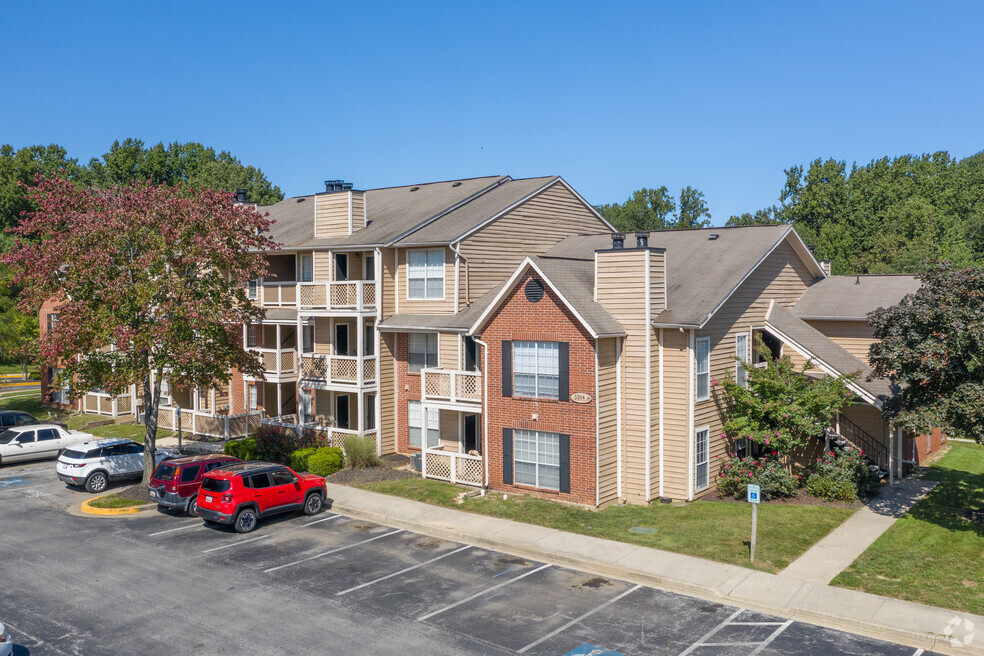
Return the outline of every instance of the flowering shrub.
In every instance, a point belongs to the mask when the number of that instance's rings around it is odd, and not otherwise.
[[[325,437],[321,432],[303,428],[301,438],[297,438],[290,432],[278,426],[261,425],[255,439],[257,457],[261,460],[278,463],[287,464],[291,462],[291,454],[298,449],[313,447],[322,447],[329,446]]]
[[[828,452],[818,459],[807,482],[807,492],[818,498],[849,502],[861,497],[873,495],[878,486],[878,477],[869,470],[862,451],[851,449],[840,453]]]
[[[745,499],[748,484],[760,485],[762,498],[767,499],[791,496],[800,484],[800,477],[789,473],[778,458],[775,455],[760,459],[732,456],[722,467],[721,471],[717,476],[719,495]]]

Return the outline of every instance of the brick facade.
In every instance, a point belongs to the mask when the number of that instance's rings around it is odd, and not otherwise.
[[[396,422],[396,448],[398,453],[406,453],[419,452],[420,448],[409,446],[408,401],[421,401],[421,392],[422,376],[418,373],[409,373],[408,368],[408,358],[409,339],[407,333],[401,333],[396,336]]]
[[[910,436],[904,436],[902,457],[903,461],[912,461],[918,466],[926,465],[931,460],[935,458],[947,443],[946,435],[937,427],[928,434],[919,435],[914,438]]]
[[[520,491],[544,497],[594,506],[596,502],[596,398],[595,341],[547,284],[543,299],[536,303],[528,301],[524,292],[525,283],[536,274],[531,272],[521,278],[481,330],[481,340],[489,345],[488,370],[489,398],[487,407],[488,437],[489,488],[502,491]],[[586,404],[540,399],[532,399],[502,396],[502,342],[516,340],[553,341],[569,343],[569,393],[588,393],[592,400]],[[503,484],[503,428],[538,430],[570,435],[570,493],[534,489],[519,485]]]

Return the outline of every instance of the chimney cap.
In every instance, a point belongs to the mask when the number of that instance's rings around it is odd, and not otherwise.
[[[649,231],[640,231],[635,234],[637,242],[636,245],[637,248],[648,248],[648,241]]]
[[[621,232],[611,232],[612,246],[613,250],[619,250],[624,249],[625,234]]]
[[[236,192],[236,202],[241,203],[247,203],[247,190],[244,188],[239,188]]]

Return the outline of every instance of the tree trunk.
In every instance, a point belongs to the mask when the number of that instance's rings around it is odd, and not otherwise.
[[[144,469],[142,484],[147,485],[156,466],[156,439],[161,383],[161,373],[154,371],[153,386],[151,382],[151,374],[145,375],[143,383],[145,434]]]

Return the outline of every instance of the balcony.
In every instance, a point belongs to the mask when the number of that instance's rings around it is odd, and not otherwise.
[[[301,310],[351,312],[374,312],[376,307],[376,281],[355,280],[340,282],[299,282],[265,283],[259,287],[257,302],[264,307],[283,307]]]
[[[358,387],[366,383],[373,383],[376,379],[376,360],[374,356],[349,356],[314,354],[308,353],[301,356],[301,377],[305,380],[330,384]]]
[[[83,398],[82,403],[82,411],[86,413],[102,415],[115,418],[120,416],[133,414],[134,404],[134,399],[132,395],[128,394],[115,397],[109,394],[100,392],[87,392]]]
[[[259,357],[263,364],[266,379],[271,382],[296,379],[297,370],[296,357],[296,352],[295,348],[283,349],[277,349],[254,347],[249,347],[249,351],[253,352]]]
[[[440,369],[422,369],[422,402],[452,409],[464,409],[470,412],[481,412],[482,398],[481,372]]]

